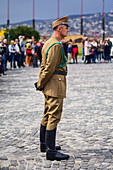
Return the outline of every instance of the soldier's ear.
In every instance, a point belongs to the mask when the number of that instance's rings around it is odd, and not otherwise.
[[[62,27],[60,24],[57,29],[59,31],[61,31]]]

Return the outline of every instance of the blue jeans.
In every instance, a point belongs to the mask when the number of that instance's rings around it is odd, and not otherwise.
[[[106,60],[106,57],[104,52],[102,52],[103,59]]]
[[[84,60],[84,48],[82,48],[82,60]]]
[[[94,51],[94,56],[93,54],[92,62],[95,62],[96,60],[97,55],[97,51]]]
[[[38,57],[35,57],[33,54],[33,67],[38,67]]]
[[[98,53],[97,57],[98,55],[97,60],[100,61],[101,61],[101,56],[102,52],[98,52]]]
[[[13,52],[11,55],[11,60],[10,67],[13,68],[11,67],[15,68],[15,54]]]
[[[3,71],[6,71],[5,62],[5,54],[3,54],[2,57],[3,67]]]
[[[108,58],[111,62],[111,57],[109,53],[108,56]]]

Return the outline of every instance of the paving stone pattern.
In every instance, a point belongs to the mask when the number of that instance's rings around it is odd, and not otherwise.
[[[62,117],[57,130],[57,142],[62,148],[61,152],[71,155],[68,161],[48,161],[45,157],[45,153],[41,153],[39,149],[39,129],[44,107],[44,98],[42,93],[34,89],[34,82],[37,81],[38,77],[39,68],[34,68],[30,67],[12,70],[8,71],[6,76],[1,76],[0,79],[0,169],[3,170],[61,170],[65,169],[72,170],[113,170],[113,63],[91,64],[84,64],[80,63],[78,64],[68,64],[67,89],[67,97],[64,101],[64,105]]]

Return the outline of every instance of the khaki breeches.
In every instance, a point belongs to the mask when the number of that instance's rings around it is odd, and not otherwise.
[[[62,98],[58,98],[49,96],[45,96],[45,109],[43,115],[42,122],[40,123],[44,126],[46,126],[46,130],[52,130],[56,128],[59,121],[60,121],[61,117],[63,104],[63,100]]]
[[[71,63],[72,55],[71,53],[68,53],[68,63]]]

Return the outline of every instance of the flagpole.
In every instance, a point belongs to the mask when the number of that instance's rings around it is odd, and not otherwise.
[[[58,1],[58,19],[59,17],[59,0]]]
[[[104,42],[105,36],[105,25],[104,12],[104,0],[103,1],[103,10],[102,23],[102,28],[103,32],[102,30],[103,34],[103,38],[102,38]]]
[[[32,26],[34,30],[35,28],[35,0],[33,0],[33,15]]]
[[[8,1],[8,5],[7,18],[7,24],[8,36],[8,45],[9,43],[9,0]]]
[[[83,33],[83,0],[81,0],[81,36]]]

